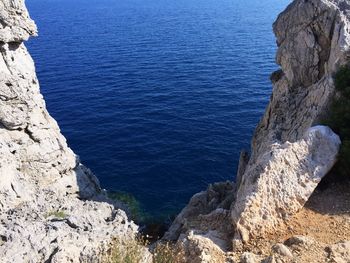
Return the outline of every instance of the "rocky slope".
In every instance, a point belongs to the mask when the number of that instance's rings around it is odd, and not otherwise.
[[[99,185],[98,181],[92,173],[80,163],[78,158],[68,146],[55,121],[47,112],[43,98],[40,92],[33,61],[23,43],[30,37],[36,35],[36,26],[29,16],[22,0],[0,0],[0,171],[0,262],[98,262],[106,251],[113,237],[132,237],[137,231],[136,225],[129,221],[126,215],[117,205],[106,198]]]
[[[188,262],[340,262],[350,262],[349,249],[349,241],[337,239],[338,244],[332,244],[336,240],[331,238],[329,242],[309,236],[292,237],[293,231],[287,231],[293,224],[321,180],[329,171],[336,161],[338,151],[341,143],[338,136],[325,126],[317,126],[327,114],[330,103],[336,94],[333,77],[339,68],[349,62],[350,24],[350,2],[343,0],[294,0],[279,16],[273,27],[277,40],[278,49],[276,59],[281,68],[272,74],[273,91],[269,105],[253,136],[251,154],[243,153],[241,155],[236,184],[228,189],[226,184],[217,184],[214,195],[211,186],[208,190],[194,196],[177,218],[163,238],[169,240],[176,240],[183,244],[188,257]],[[349,227],[350,210],[334,217],[341,221],[344,216],[344,230]],[[344,196],[348,198],[347,189],[342,188]],[[262,249],[267,241],[270,249]],[[320,251],[328,251],[325,255],[321,257]],[[285,235],[276,236],[281,230]],[[319,220],[327,220],[320,216]],[[327,200],[321,198],[319,202]]]

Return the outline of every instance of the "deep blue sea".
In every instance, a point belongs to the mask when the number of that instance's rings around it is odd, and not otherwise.
[[[251,136],[268,102],[271,91],[269,76],[277,67],[274,61],[276,47],[271,25],[279,12],[286,7],[289,1],[284,0],[27,0],[27,6],[39,29],[39,37],[31,40],[27,45],[36,63],[38,76],[49,112],[58,122],[71,147],[80,156],[83,163],[94,171],[104,188],[114,191],[123,191],[131,193],[141,202],[143,208],[153,216],[162,217],[176,213],[185,205],[193,194],[206,188],[209,183],[226,180],[234,180],[241,148],[249,149]]]

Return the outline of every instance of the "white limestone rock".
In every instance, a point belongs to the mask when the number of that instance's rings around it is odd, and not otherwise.
[[[190,234],[184,237],[182,235],[179,241],[184,250],[184,254],[183,263],[222,263],[226,262],[226,256],[219,246],[212,241],[212,239],[204,235],[191,232]]]
[[[232,227],[230,223],[231,219],[229,209],[235,197],[235,185],[230,182],[224,182],[220,183],[216,183],[209,185],[208,190],[198,193],[192,197],[188,205],[181,211],[165,234],[162,240],[171,240],[173,241],[178,239],[180,235],[188,233],[191,231],[200,231],[202,235],[210,238],[224,250],[228,247],[226,243],[229,243],[229,237],[232,233]],[[212,233],[216,233],[215,237]]]
[[[253,136],[251,154],[248,164],[244,163],[244,172],[240,171],[237,199],[237,203],[233,205],[232,212],[233,225],[236,229],[236,239],[240,236],[245,240],[254,235],[260,236],[269,228],[277,227],[284,219],[298,211],[308,198],[324,173],[328,171],[334,162],[336,153],[330,152],[321,144],[317,147],[306,147],[307,138],[303,137],[310,127],[318,124],[326,116],[330,103],[335,95],[333,76],[340,67],[348,63],[349,59],[350,29],[350,7],[348,1],[340,0],[295,0],[279,16],[273,27],[277,40],[278,49],[276,59],[281,69],[272,74],[273,90],[269,105]],[[329,164],[318,167],[314,162],[307,163],[310,158],[297,160],[290,154],[294,153],[304,156],[314,156],[320,160],[329,158]],[[262,222],[266,224],[259,227],[253,225]],[[283,158],[288,158],[288,163],[283,165]],[[305,167],[309,171],[301,175]],[[334,139],[328,138],[330,144]],[[318,170],[312,171],[314,165]],[[264,218],[258,220],[258,215]],[[270,206],[274,201],[276,205]],[[251,214],[246,213],[251,209]]]
[[[2,0],[0,3],[0,42],[8,43],[13,42],[21,42],[28,39],[31,35],[36,35],[37,30],[34,22],[30,19],[26,8],[23,0]]]
[[[320,181],[334,165],[339,149],[341,143],[339,137],[331,131],[328,127],[322,126],[317,126],[309,129],[305,134],[303,138],[293,143],[287,142],[283,144],[274,144],[270,151],[259,157],[253,165],[247,167],[239,191],[238,189],[237,198],[231,213],[232,218],[236,227],[236,238],[247,241],[252,237],[258,237],[272,231],[281,224],[288,218],[293,215],[302,208]]]
[[[256,129],[252,143],[252,154],[249,164],[253,163],[261,155],[268,151],[274,143],[294,142],[301,139],[306,130],[319,122],[327,112],[327,108],[334,95],[335,89],[332,77],[339,67],[349,62],[350,31],[349,6],[348,1],[340,0],[294,0],[278,17],[273,27],[277,40],[278,47],[276,61],[282,69],[272,74],[273,90],[270,102],[262,119]]]
[[[33,62],[23,43],[31,36],[36,35],[36,26],[29,17],[22,0],[0,0],[0,171],[0,261],[4,263],[39,262],[100,262],[113,237],[126,238],[133,238],[137,231],[137,226],[129,221],[125,213],[118,209],[119,205],[106,198],[96,177],[87,168],[80,164],[79,159],[68,146],[55,121],[47,112],[43,98],[40,92]]]
[[[250,252],[246,252],[242,253],[242,254],[240,258],[240,263],[257,263],[261,262],[261,261],[258,256]]]
[[[307,236],[295,235],[297,236],[293,236],[285,241],[284,244],[289,247],[294,248],[292,247],[297,247],[305,249],[307,249],[313,245],[316,241],[312,238]]]
[[[330,246],[326,248],[326,250],[329,254],[329,256],[330,262],[341,263],[349,263],[350,261],[350,241],[346,241],[344,242],[340,242],[336,244]]]
[[[273,252],[274,252],[284,257],[291,258],[293,258],[293,255],[289,248],[284,245],[285,244],[278,243],[276,244],[272,247]]]

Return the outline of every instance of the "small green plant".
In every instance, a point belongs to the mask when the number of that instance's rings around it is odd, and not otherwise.
[[[334,173],[338,175],[339,178],[346,179],[344,178],[350,179],[350,65],[340,68],[334,77],[335,88],[338,93],[334,99],[330,106],[329,114],[324,123],[324,124],[329,126],[332,130],[340,136],[342,143],[337,163],[333,169]]]
[[[63,219],[67,217],[68,216],[64,211],[60,210],[58,211],[52,211],[48,212],[45,216],[45,218],[47,218],[51,216],[54,216],[52,217]]]
[[[153,252],[153,263],[181,263],[185,262],[185,254],[183,248],[179,245],[167,242],[168,243],[158,243]]]
[[[335,84],[336,89],[342,93],[342,95],[343,95],[348,98],[350,97],[350,69],[349,65],[345,66],[344,66],[339,69],[334,78]]]

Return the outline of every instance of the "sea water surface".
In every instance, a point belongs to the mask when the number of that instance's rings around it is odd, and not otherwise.
[[[82,160],[98,177],[103,188],[113,191],[124,191],[133,194],[149,214],[156,217],[166,217],[179,211],[194,193],[204,190],[209,183],[226,180],[234,180],[241,148],[249,149],[251,136],[268,103],[271,87],[269,76],[277,67],[274,61],[276,47],[271,25],[279,13],[290,2],[286,0],[33,0],[27,0],[27,6],[39,29],[39,37],[29,41],[27,45],[36,63],[38,76],[49,112],[58,122],[69,144]]]

